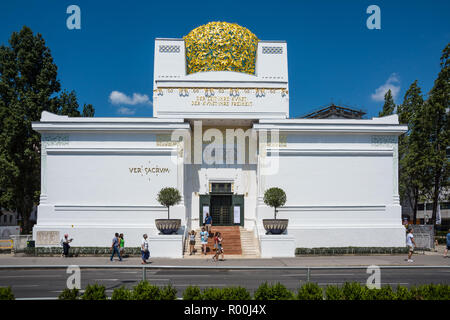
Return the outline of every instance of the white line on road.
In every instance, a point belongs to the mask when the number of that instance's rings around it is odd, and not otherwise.
[[[92,279],[95,281],[117,281],[120,279]]]
[[[12,285],[12,288],[17,288],[21,287],[19,288],[35,287],[39,287],[39,285]]]
[[[50,278],[63,277],[60,275],[17,275],[13,276],[0,276],[0,278],[23,278],[36,277],[43,278],[45,277]]]

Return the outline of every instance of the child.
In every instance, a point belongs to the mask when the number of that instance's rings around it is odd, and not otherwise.
[[[196,232],[193,230],[192,230],[189,236],[190,238],[189,242],[190,246],[190,255],[192,255],[192,254],[196,252],[194,252],[195,240]]]

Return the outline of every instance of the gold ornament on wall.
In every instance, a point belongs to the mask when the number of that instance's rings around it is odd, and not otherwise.
[[[258,43],[258,38],[249,30],[234,23],[220,22],[211,22],[193,30],[184,37],[186,52],[187,74],[208,71],[232,71],[253,74],[255,73],[256,55]]]

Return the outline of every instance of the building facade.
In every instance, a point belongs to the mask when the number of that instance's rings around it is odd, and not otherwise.
[[[279,255],[293,256],[295,248],[332,247],[404,247],[404,229],[402,225],[398,189],[398,136],[407,130],[400,126],[396,115],[368,120],[356,119],[289,119],[289,89],[286,41],[260,41],[244,27],[223,23],[211,23],[193,30],[185,39],[155,39],[153,118],[72,118],[44,112],[40,121],[33,124],[33,128],[42,134],[42,153],[41,193],[37,223],[32,231],[38,246],[53,246],[67,232],[74,239],[73,246],[109,246],[114,232],[124,232],[128,246],[138,246],[143,233],[149,234],[154,256],[181,256],[184,238],[187,232],[201,227],[205,212],[212,213],[214,225],[237,226],[252,231],[260,243],[262,256],[275,256],[280,244],[290,252]],[[289,218],[288,233],[278,236],[265,234],[261,219],[273,218],[273,209],[263,203],[264,191],[271,187],[281,187],[287,194],[287,204],[279,209],[277,218]],[[181,218],[182,226],[176,235],[159,235],[154,219],[167,218],[167,210],[157,202],[157,192],[164,187],[176,187],[182,194],[181,202],[170,209],[170,218]]]

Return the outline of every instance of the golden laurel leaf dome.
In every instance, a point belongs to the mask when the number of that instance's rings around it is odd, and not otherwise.
[[[224,22],[210,22],[210,23],[197,27],[184,37],[186,51],[187,73],[190,74],[205,71],[230,71],[241,72],[251,74],[255,73],[256,54],[258,42],[258,38],[248,29],[237,24]]]

